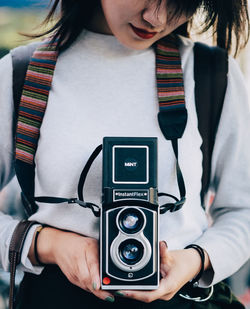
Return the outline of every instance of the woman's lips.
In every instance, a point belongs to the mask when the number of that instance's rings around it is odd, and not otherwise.
[[[150,39],[154,37],[157,33],[158,32],[149,32],[143,29],[137,28],[131,24],[130,24],[132,29],[135,33],[135,34],[141,38],[146,39]]]

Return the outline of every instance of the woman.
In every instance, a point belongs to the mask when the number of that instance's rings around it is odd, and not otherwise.
[[[249,108],[241,74],[234,60],[230,58],[229,67],[228,86],[213,153],[211,184],[216,193],[210,212],[214,221],[212,227],[208,227],[206,215],[201,206],[200,196],[202,168],[201,139],[197,126],[197,118],[194,101],[193,64],[193,42],[189,39],[180,35],[180,53],[185,85],[185,97],[188,114],[188,123],[179,145],[179,158],[187,190],[187,200],[182,210],[162,215],[160,230],[161,279],[159,289],[152,291],[119,291],[114,293],[100,289],[98,234],[98,222],[88,210],[72,205],[54,205],[38,203],[39,210],[29,218],[46,226],[38,233],[39,225],[34,225],[27,235],[22,255],[21,269],[26,272],[16,303],[17,308],[55,308],[101,306],[107,307],[176,308],[191,308],[193,302],[178,297],[178,291],[189,281],[196,277],[202,267],[200,253],[195,248],[183,249],[191,243],[201,246],[205,255],[204,272],[198,286],[205,288],[222,280],[237,270],[249,257],[249,197],[248,182],[250,178],[249,163],[249,146],[246,142],[249,123]],[[200,1],[136,0],[62,1],[60,21],[47,33],[53,32],[60,52],[57,62],[47,108],[41,128],[38,148],[36,153],[35,196],[76,196],[78,179],[84,164],[95,147],[101,143],[104,136],[157,136],[159,153],[159,191],[176,193],[175,160],[171,146],[164,138],[157,124],[157,101],[155,81],[155,57],[153,44],[172,33],[186,34],[185,27],[200,6],[206,18],[205,29],[215,26],[218,44],[229,50],[232,44],[232,35],[236,34],[236,51],[246,43],[249,24],[246,1]],[[1,125],[1,160],[2,186],[8,182],[12,174],[12,103],[11,59],[8,54],[0,63],[0,75],[5,77],[0,83]],[[0,218],[1,248],[1,263],[4,269],[8,269],[8,246],[17,222],[2,214]],[[101,192],[101,159],[96,160],[86,184],[86,195],[88,200],[99,204]],[[55,1],[48,19],[54,14],[60,1]],[[34,251],[36,241],[36,257]]]

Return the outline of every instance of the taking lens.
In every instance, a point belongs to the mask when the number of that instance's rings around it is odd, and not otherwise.
[[[138,232],[142,228],[144,221],[144,219],[142,213],[138,210],[134,208],[128,208],[130,209],[125,209],[120,215],[118,221],[121,228],[124,232],[129,233],[134,233]]]
[[[138,241],[134,239],[128,239],[120,244],[119,249],[119,255],[122,261],[129,265],[133,265],[139,262],[143,256],[144,250],[143,245]]]

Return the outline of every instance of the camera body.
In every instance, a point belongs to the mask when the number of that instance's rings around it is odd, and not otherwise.
[[[100,224],[100,270],[102,285],[102,289],[106,290],[119,289],[133,289],[148,290],[157,289],[159,285],[159,258],[158,229],[159,209],[157,195],[157,138],[105,137],[103,141],[103,187],[102,206]]]

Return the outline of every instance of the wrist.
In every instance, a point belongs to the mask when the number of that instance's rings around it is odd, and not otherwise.
[[[53,228],[49,227],[44,227],[39,233],[39,237],[37,238],[36,247],[36,253],[39,261],[43,264],[55,264],[55,257],[54,250],[56,241],[55,241],[57,233],[57,230]]]
[[[187,255],[187,259],[188,263],[191,267],[193,270],[192,276],[193,278],[197,276],[201,270],[202,267],[202,263],[201,258],[199,254],[196,250],[192,248],[187,248],[189,249],[185,249],[185,251]]]
[[[37,226],[33,233],[33,236],[31,244],[29,249],[28,256],[28,257],[30,261],[33,266],[38,266],[37,259],[36,261],[35,254],[35,248],[34,250],[35,244],[35,238],[38,232],[41,227],[42,226]]]
[[[209,257],[209,256],[206,250],[203,249],[205,257],[204,264],[204,271],[209,270],[207,269],[211,268],[211,263]],[[200,257],[198,253],[195,249],[191,248],[187,249],[184,250],[190,250],[188,251],[193,252],[193,255],[196,255],[199,259],[200,263],[198,267],[199,267],[200,270],[201,266],[201,262]]]
[[[208,254],[203,248],[196,244],[192,244],[186,247],[185,246],[185,250],[189,250],[190,252],[192,251],[193,258],[194,257],[199,258],[199,262],[196,263],[196,268],[197,272],[192,280],[189,284],[194,285],[192,286],[197,286],[200,279],[205,271],[211,267],[210,259],[209,258]]]

